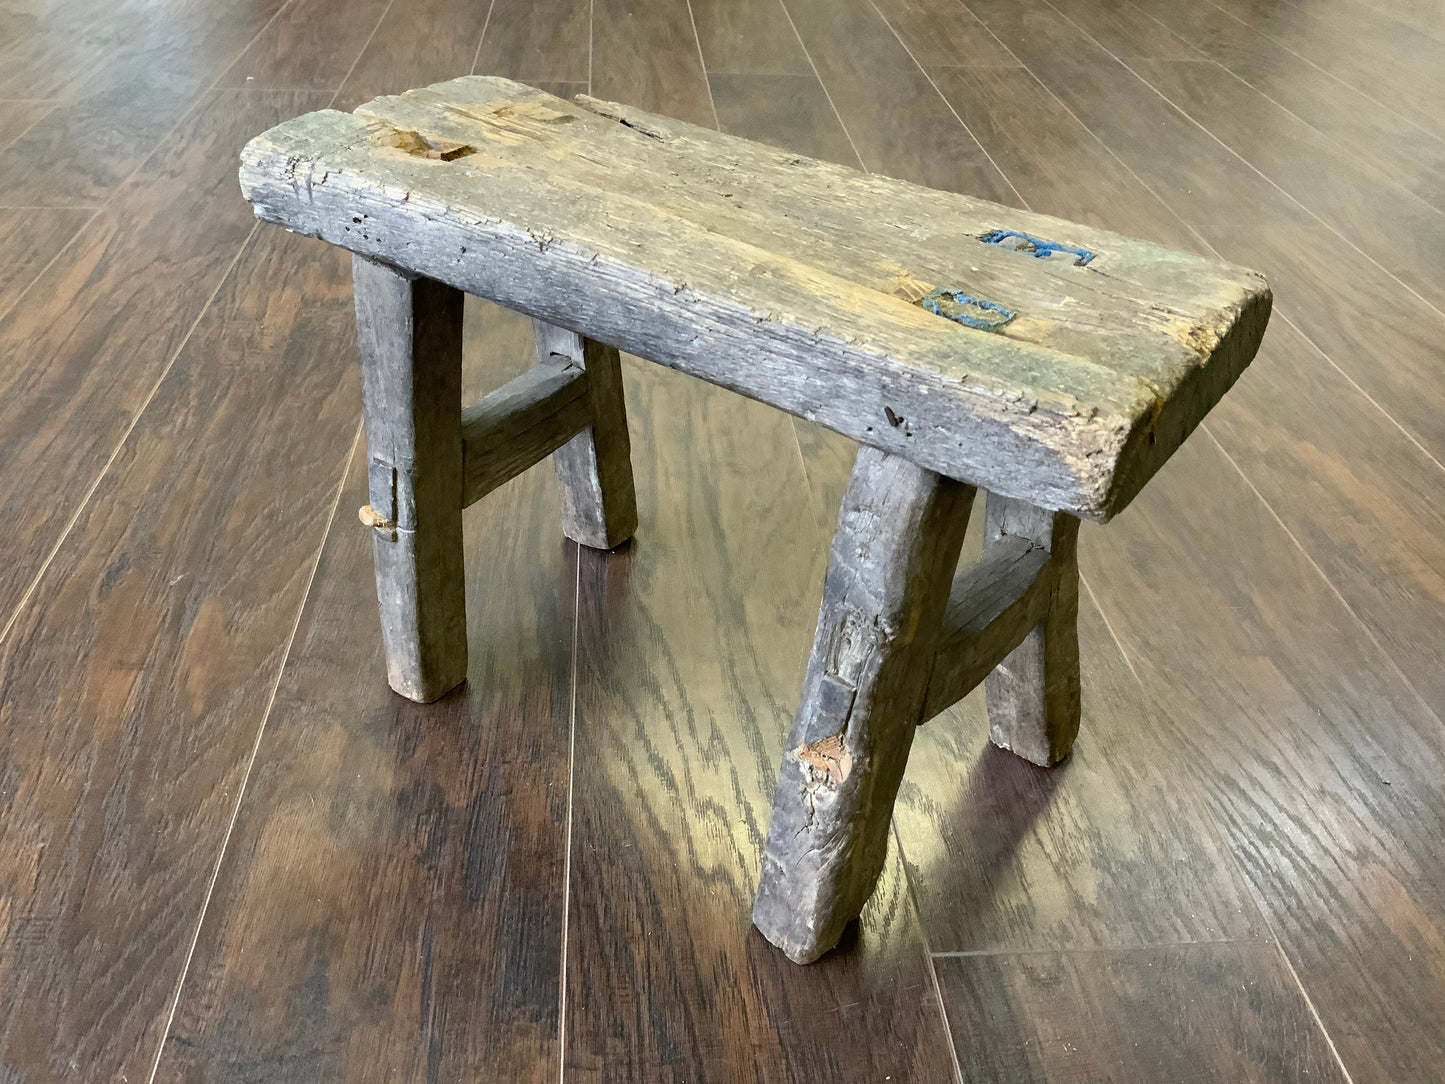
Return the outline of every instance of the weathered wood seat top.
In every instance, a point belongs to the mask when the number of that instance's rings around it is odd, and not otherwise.
[[[510,81],[473,76],[370,102],[350,114],[326,110],[286,122],[252,141],[242,154],[241,185],[260,217],[444,282],[759,399],[992,491],[1099,521],[1118,512],[1197,424],[1253,357],[1270,311],[1269,288],[1257,273],[1084,226],[813,160],[619,105],[581,98],[573,104]]]

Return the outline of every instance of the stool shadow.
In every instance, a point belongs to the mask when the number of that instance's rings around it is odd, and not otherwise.
[[[1073,755],[1051,768],[1042,768],[988,742],[985,728],[978,738],[985,743],[962,783],[944,804],[905,777],[899,805],[907,802],[912,820],[921,813],[931,821],[942,845],[932,845],[922,865],[910,859],[907,835],[900,829],[903,853],[921,910],[926,914],[946,900],[949,911],[959,916],[953,928],[983,931],[992,926],[1006,901],[1000,898],[999,887],[1009,881],[1008,869],[1023,842],[1033,833],[1041,817],[1049,811],[1074,762]],[[928,725],[948,724],[946,716]],[[971,736],[979,731],[971,726],[966,729]]]

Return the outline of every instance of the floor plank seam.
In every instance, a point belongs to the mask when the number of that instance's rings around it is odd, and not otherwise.
[[[1237,151],[1143,76],[1124,59],[1110,51],[1046,0],[1042,0],[1081,34],[1111,56],[1115,61],[1167,104],[1265,182],[1366,261],[1445,320],[1445,311],[1356,244],[1352,239]],[[1438,215],[1443,213],[1421,199],[1422,204]]]
[[[140,405],[134,412],[107,459],[78,503],[19,599],[0,632],[0,643],[6,640],[76,524],[89,505],[100,485],[120,456],[127,442],[166,379],[214,300],[228,280],[256,233],[260,223],[253,223],[247,235],[185,333],[156,378]]]
[[[946,1003],[934,960],[940,954],[932,952],[928,933],[923,922],[911,871],[903,856],[902,840],[895,815],[890,822],[890,829],[897,852],[907,896],[919,933],[928,972],[954,1071],[957,1084],[965,1084],[962,1066],[948,1022]]]
[[[349,468],[361,439],[362,427],[358,421],[348,451],[342,462],[329,513],[324,521],[304,591],[298,601],[295,619],[280,658],[266,703],[262,711],[255,738],[239,785],[232,813],[223,836],[171,1002],[146,1084],[154,1084],[184,989],[190,966],[205,920],[208,909],[241,808],[281,681],[303,618],[325,547],[346,485]]]
[[[1248,487],[1257,497],[1297,549],[1378,651],[1390,664],[1398,677],[1425,709],[1428,715],[1445,728],[1445,719],[1420,692],[1398,664],[1392,653],[1385,648],[1370,627],[1358,613],[1319,565],[1305,549],[1299,539],[1263,496],[1250,478],[1206,424],[1199,427],[1211,439]]]
[[[691,0],[685,0],[687,10],[694,43],[703,77],[702,82],[706,91],[714,129],[721,131],[721,125],[710,81],[708,77],[708,72]]]
[[[1198,230],[1181,216],[1169,201],[1162,196],[1127,163],[1069,106],[974,13],[965,0],[956,0],[984,29],[999,47],[1016,59],[1024,72],[1069,116],[1137,183],[1154,197],[1169,214],[1201,244],[1206,252],[1216,258],[1223,258]],[[1325,351],[1310,339],[1310,344],[1324,356],[1373,406],[1384,414],[1438,465],[1439,461],[1425,449],[1422,443],[1380,403],[1375,400]],[[1287,310],[1276,306],[1275,312],[1296,330],[1301,330],[1296,322],[1288,317]]]
[[[388,0],[371,31],[354,58],[342,79],[338,82],[337,87],[328,104],[328,108],[333,106],[350,80],[362,58],[370,46],[386,17],[394,5],[395,0]]]
[[[494,9],[496,0],[489,0],[487,11],[471,64],[468,70],[468,75],[475,75],[482,48],[486,40],[486,36]]]
[[[581,547],[574,543],[571,547],[574,561],[574,585],[569,702],[568,783],[565,814],[562,928],[559,991],[558,1037],[558,1059],[559,1081],[565,1082],[566,1066],[566,1023],[570,910],[570,889],[575,771],[576,727],[578,695],[578,652],[580,621],[580,591]]]
[[[1335,1042],[1317,1009],[1314,1001],[1290,959],[1254,886],[1246,874],[1244,878],[1245,886],[1254,900],[1268,931],[1291,978],[1299,992],[1314,1023],[1326,1043],[1335,1062],[1343,1075],[1346,1084],[1353,1084],[1353,1078]]]
[[[1302,62],[1314,68],[1332,80],[1360,95],[1398,119],[1430,137],[1440,139],[1437,134],[1368,93],[1364,88],[1358,87],[1342,78],[1336,73],[1297,52],[1284,42],[1247,23],[1231,12],[1210,0],[1205,1],[1228,17]]]
[[[1277,946],[1277,942],[1271,937],[1247,937],[1164,941],[1130,945],[1103,945],[1039,948],[1011,948],[1005,947],[994,949],[934,951],[929,954],[935,959],[952,959],[1024,956],[1078,955],[1144,952],[1167,948],[1228,945],[1244,945]]]
[[[1236,464],[1231,456],[1225,451],[1226,456],[1240,473],[1241,477],[1254,495],[1259,499],[1274,520],[1284,529],[1286,534],[1294,545],[1316,571],[1325,581],[1331,592],[1335,594],[1345,606],[1347,611],[1361,629],[1365,631],[1366,635],[1381,653],[1390,663],[1411,693],[1425,705],[1428,712],[1439,721],[1440,716],[1425,700],[1414,686],[1404,675],[1403,671],[1391,653],[1385,650],[1357,612],[1344,601],[1344,597],[1329,578],[1308,553],[1304,548],[1297,536],[1286,527],[1282,518],[1270,503]],[[1150,192],[1167,211],[1205,247],[1207,251],[1217,258],[1222,258],[1210,243],[1190,224],[1178,213],[1170,203],[1161,196],[1149,185],[1109,147],[1107,143],[1102,139],[1067,106],[1030,68],[1027,64],[1022,64],[1023,68],[1046,93],[1079,124],[1082,130],[1090,134],[1093,139],[1146,191]],[[1404,426],[1384,409],[1382,405],[1375,401],[1354,381],[1350,380],[1350,385],[1358,389],[1367,402],[1379,410],[1399,428],[1408,433]],[[985,28],[998,44],[1012,55],[1016,56],[983,22],[979,20]],[[1328,359],[1329,355],[1310,340],[1312,346]],[[971,14],[975,14],[968,7],[964,0],[957,0]],[[1089,37],[1081,28],[1070,22],[1081,35]],[[1291,320],[1281,314],[1291,326],[1298,330],[1298,326]],[[1223,447],[1211,432],[1210,438],[1224,451]],[[1433,463],[1440,467],[1440,462],[1426,452]],[[1058,10],[1047,0],[1042,1],[1057,12]],[[1340,367],[1329,358],[1331,364],[1337,369]],[[1412,443],[1420,446],[1418,441],[1412,439]],[[1207,426],[1201,426],[1207,430]],[[1089,595],[1093,595],[1092,589]],[[1101,606],[1099,611],[1103,613]],[[1116,643],[1119,640],[1116,635]],[[1126,654],[1126,662],[1128,661]]]
[[[1023,209],[1030,210],[1029,203],[998,164],[986,147],[940,89],[930,73],[919,60],[898,31],[877,6],[876,0],[868,0],[869,5],[905,51],[916,68],[925,78],[934,92],[981,152],[994,170],[1014,194]]]
[[[1350,1074],[1313,1001],[1288,956],[1268,912],[1239,856],[1229,844],[1205,795],[1205,803],[1200,810],[1204,827],[1214,836],[1221,852],[1229,857],[1230,862],[1254,906],[1255,912],[1269,936],[1257,943],[1272,943],[1281,955],[1295,984],[1348,1084],[1353,1084]],[[1115,645],[1135,679],[1141,698],[1159,710],[1146,688],[1123,641],[1119,638],[1092,588],[1081,574],[1080,579],[1096,610],[1102,617]],[[1253,943],[1248,939],[1238,943]]]
[[[862,170],[868,173],[868,167],[841,114],[826,84],[822,78],[817,66],[800,33],[785,0],[778,0],[779,5],[788,21],[796,39],[816,78],[833,113]]]

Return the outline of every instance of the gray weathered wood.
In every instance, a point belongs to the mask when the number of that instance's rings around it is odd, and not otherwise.
[[[1076,551],[1079,520],[1066,514],[1049,512],[1023,502],[989,493],[986,508],[986,544],[990,550],[1001,545],[1013,546],[1022,538],[1049,552],[1048,597],[1042,619],[985,679],[991,741],[1033,763],[1048,767],[1069,755],[1080,724],[1080,665],[1077,633],[1078,581]]]
[[[566,358],[549,358],[463,410],[461,427],[464,451],[464,504],[468,505],[566,445],[591,424],[591,405],[587,390],[589,374]]]
[[[452,287],[359,257],[352,261],[369,467],[369,506],[363,518],[372,522],[377,588],[390,685],[399,694],[420,702],[437,699],[466,678],[467,654],[463,577],[462,517],[461,365],[463,295]]]
[[[860,448],[832,547],[819,620],[801,702],[782,764],[752,919],[764,935],[796,962],[810,962],[832,947],[871,894],[885,859],[891,811],[923,704],[949,584],[958,559],[974,489],[877,449]]]
[[[955,578],[945,614],[922,717],[926,721],[961,699],[1002,662],[1044,617],[1052,595],[1052,569],[1049,551],[1026,538],[1006,537],[986,547],[981,556]]]
[[[242,185],[260,217],[394,263],[783,408],[942,473],[1044,506],[1103,521],[1122,509],[1254,356],[1271,300],[1261,277],[1234,267],[1030,213],[831,166],[617,106],[567,103],[506,80],[467,78],[371,103],[354,115],[326,111],[293,120],[255,139],[242,154]],[[965,327],[914,304],[934,287],[963,288],[1018,313],[996,333]],[[997,228],[1065,241],[1094,253],[1086,266],[1061,257],[1043,259],[980,239]]]
[[[632,537],[638,522],[619,354],[615,348],[538,319],[533,323],[540,365],[562,359],[585,370],[589,425],[555,453],[553,460],[562,495],[564,533],[579,544],[600,549],[612,549]]]

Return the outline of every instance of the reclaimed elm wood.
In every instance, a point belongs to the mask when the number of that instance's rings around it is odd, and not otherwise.
[[[613,549],[631,537],[637,526],[637,513],[619,354],[615,348],[542,321],[533,321],[539,365],[561,362],[583,370],[586,422],[582,430],[552,456],[562,493],[564,534],[580,544],[599,549]]]
[[[946,709],[985,679],[1044,617],[1050,595],[1050,551],[1029,539],[1014,537],[995,541],[954,580],[939,639],[921,721],[926,721]]]
[[[462,543],[463,479],[461,413],[461,362],[463,294],[449,286],[356,256],[353,271],[368,456],[369,497],[377,587],[389,682],[399,694],[421,702],[436,700],[465,679],[467,655]]]
[[[872,892],[885,861],[893,804],[922,709],[949,583],[957,563],[975,490],[888,453],[867,446],[860,448],[832,547],[820,615],[800,704],[783,757],[753,915],[754,924],[794,962],[809,963],[833,947]]]
[[[1076,549],[1079,520],[1064,513],[1051,513],[1015,500],[989,493],[986,509],[986,555],[994,545],[1008,545],[1021,538],[1050,553],[1044,574],[1046,597],[1042,619],[985,679],[991,742],[1036,764],[1048,767],[1068,755],[1078,730],[1080,718],[1080,672],[1077,630],[1078,580]]]
[[[463,449],[463,505],[467,506],[563,446],[591,423],[591,413],[586,395],[588,376],[583,370],[562,359],[560,363],[546,360],[464,409],[460,418]]]
[[[376,258],[397,260],[426,275],[769,402],[943,473],[1045,506],[1103,521],[1124,506],[1248,363],[1268,316],[1269,290],[1252,273],[1072,224],[849,171],[604,102],[572,105],[506,80],[470,78],[373,102],[356,115],[325,112],[300,118],[254,140],[242,155],[242,186],[261,217]],[[980,333],[914,306],[921,286],[976,280],[1021,314],[1011,334]],[[1096,254],[1090,267],[1058,267],[977,239],[1000,225],[1083,244]],[[869,262],[839,234],[883,230],[900,219],[916,221],[917,238],[896,237]],[[729,203],[749,183],[764,186],[770,198]],[[739,278],[733,269],[744,259],[770,273]],[[788,213],[798,204],[810,207],[810,221]]]

